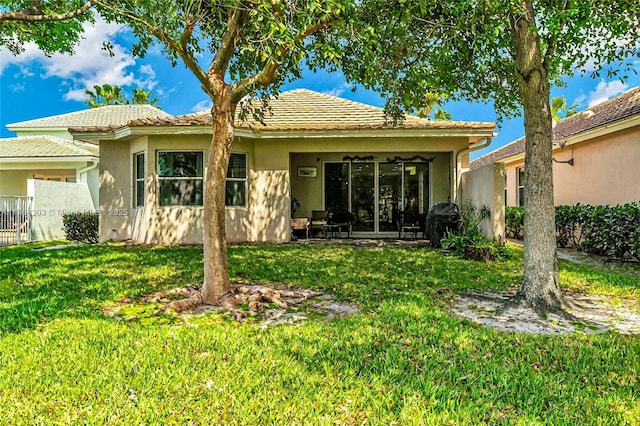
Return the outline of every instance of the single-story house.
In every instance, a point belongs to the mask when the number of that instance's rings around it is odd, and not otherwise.
[[[232,242],[283,242],[291,240],[292,203],[294,199],[300,204],[294,216],[308,218],[317,210],[352,212],[353,218],[353,237],[375,237],[398,236],[395,220],[399,211],[408,210],[424,215],[435,202],[459,202],[461,173],[468,168],[468,155],[471,150],[487,145],[494,135],[495,124],[484,122],[433,121],[410,116],[395,126],[389,123],[383,109],[303,89],[283,93],[270,101],[270,110],[262,122],[236,120],[235,138],[227,175],[226,219],[227,239]],[[199,244],[203,238],[203,181],[212,134],[210,112],[166,118],[132,120],[125,126],[71,128],[74,138],[99,143],[101,151],[100,170],[100,240],[132,240],[146,243],[183,244]]]
[[[554,195],[555,205],[573,205],[578,203],[596,205],[614,205],[640,201],[640,168],[638,164],[640,157],[640,87],[636,87],[619,96],[591,107],[584,111],[561,120],[554,126],[553,165]],[[506,172],[505,189],[505,198],[508,206],[524,205],[525,169],[525,138],[522,137],[471,162],[471,170],[491,164],[503,164]]]
[[[111,105],[101,107],[9,124],[5,125],[7,129],[16,133],[17,137],[0,139],[0,196],[27,196],[27,180],[32,179],[65,182],[87,183],[94,206],[98,208],[98,195],[99,191],[98,172],[99,150],[97,144],[78,141],[74,141],[68,130],[70,127],[87,126],[120,126],[126,124],[129,120],[150,117],[171,117],[171,115],[151,105]]]

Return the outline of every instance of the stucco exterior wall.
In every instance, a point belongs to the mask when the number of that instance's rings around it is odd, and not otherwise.
[[[70,183],[29,179],[27,183],[28,188],[27,195],[33,198],[33,212],[31,225],[32,237],[36,241],[59,239],[64,238],[63,223],[63,214],[73,212],[90,212],[95,210],[88,186],[84,183]]]
[[[638,164],[640,160],[640,126],[634,128],[567,147],[563,150],[554,150],[554,158],[561,160],[567,160],[574,156],[574,166],[558,163],[553,163],[554,173],[554,196],[556,205],[572,205],[578,203],[587,204],[614,205],[640,201],[640,168]]]
[[[100,241],[114,240],[119,241],[130,239],[132,235],[130,223],[131,203],[130,181],[132,178],[130,174],[131,166],[129,156],[130,144],[126,141],[101,141],[99,170],[100,170],[99,210],[101,214],[100,219]]]
[[[481,168],[466,172],[462,174],[461,196],[460,204],[469,202],[478,209],[484,206],[488,207],[492,214],[480,224],[480,230],[484,236],[501,240],[505,237],[504,226],[505,221],[504,212],[504,174],[505,170],[502,164],[490,164]]]
[[[640,158],[640,127],[636,127],[565,147],[564,149],[555,149],[553,155],[556,160],[565,161],[574,158],[574,165],[553,162],[554,198],[555,205],[573,205],[578,203],[597,205],[614,205],[640,201],[640,168],[637,163]],[[518,160],[506,164],[507,184],[507,206],[517,206],[517,168],[524,167],[524,160]]]
[[[290,211],[292,190],[296,197],[303,197],[306,211],[322,208],[322,162],[332,160],[341,161],[345,155],[375,155],[377,159],[393,158],[396,154],[407,157],[417,154],[434,158],[431,169],[431,203],[450,200],[455,194],[450,184],[455,152],[469,147],[467,138],[408,139],[404,138],[260,139],[238,137],[233,145],[233,152],[247,154],[248,177],[247,205],[243,207],[226,207],[227,240],[231,242],[250,241],[285,242],[290,240]],[[203,206],[158,207],[157,154],[158,150],[195,150],[204,152],[205,169],[211,140],[209,135],[157,135],[126,140],[101,142],[100,183],[100,209],[105,212],[122,211],[127,214],[113,216],[104,214],[101,219],[101,240],[113,239],[117,240],[132,239],[146,243],[183,244],[198,244],[202,242]],[[146,185],[145,206],[137,209],[133,204],[134,182],[134,155],[139,152],[145,152]],[[291,176],[297,169],[297,159],[305,164],[311,161],[318,165],[318,175],[310,186],[297,193],[302,178]]]
[[[33,178],[38,175],[61,175],[76,176],[76,170],[68,168],[69,164],[60,164],[52,163],[49,168],[43,169],[42,164],[36,163],[19,163],[11,164],[7,163],[2,165],[3,170],[0,170],[0,195],[6,195],[27,196],[27,180]],[[86,162],[78,166],[82,167],[86,166]]]

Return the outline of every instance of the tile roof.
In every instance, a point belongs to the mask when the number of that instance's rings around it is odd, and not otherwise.
[[[593,106],[570,117],[563,119],[557,123],[553,130],[554,140],[558,140],[609,124],[635,115],[640,114],[640,87],[636,87],[619,96]],[[471,162],[470,168],[475,169],[483,166],[524,152],[526,139],[522,137]]]
[[[86,143],[72,141],[48,135],[39,135],[35,136],[29,136],[6,138],[0,139],[0,160],[10,158],[75,157],[98,157],[99,153],[99,149],[97,145]]]
[[[360,130],[394,128],[392,123],[387,122],[383,109],[329,95],[323,94],[305,89],[297,89],[281,93],[269,102],[270,110],[265,113],[264,124],[250,117],[245,122],[236,117],[236,128],[242,129],[252,128],[258,131],[263,130],[281,131],[296,130],[324,131],[329,130]],[[409,116],[395,127],[406,129],[478,129],[494,131],[495,123],[477,122],[433,121],[413,116]],[[145,118],[129,121],[128,127],[159,126],[211,126],[212,119],[208,110],[203,112],[175,117],[157,118]],[[73,129],[74,132],[91,131],[110,131],[115,129],[112,127]]]
[[[155,107],[150,105],[109,105],[101,107],[48,117],[8,124],[6,126],[9,130],[16,131],[14,130],[41,128],[65,128],[83,126],[103,126],[116,125],[121,126],[132,120],[144,117],[154,117],[163,118],[172,117],[170,114]]]

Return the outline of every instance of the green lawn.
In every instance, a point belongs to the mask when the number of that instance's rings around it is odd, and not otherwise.
[[[202,256],[200,248],[147,248],[116,245],[87,246],[48,251],[32,251],[33,245],[0,248],[0,425],[110,424],[277,425],[308,424],[312,425],[523,424],[640,424],[640,337],[611,334],[595,335],[543,336],[504,334],[453,317],[446,311],[450,291],[504,289],[518,285],[523,254],[516,248],[516,258],[511,262],[483,264],[446,257],[428,248],[373,248],[315,245],[242,245],[228,248],[233,279],[286,283],[331,291],[340,299],[357,301],[362,313],[338,321],[310,321],[302,325],[261,328],[256,322],[236,323],[212,313],[199,326],[114,320],[102,314],[102,308],[121,298],[202,282]],[[562,284],[572,291],[604,293],[640,299],[640,278],[632,273],[613,273],[560,261]]]

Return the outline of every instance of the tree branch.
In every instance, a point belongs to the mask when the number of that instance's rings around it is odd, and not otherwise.
[[[168,33],[161,29],[156,27],[140,16],[132,12],[115,8],[108,4],[108,0],[106,2],[101,0],[93,0],[95,4],[121,16],[128,18],[129,20],[147,28],[151,34],[168,47],[176,52],[182,59],[185,65],[198,79],[201,83],[203,90],[212,97],[216,95],[205,71],[200,67],[188,48],[188,44],[195,26],[195,22],[190,22],[188,18],[185,21],[185,28],[182,34],[179,42],[173,39]]]
[[[272,83],[275,79],[280,66],[279,62],[290,52],[291,48],[283,48],[278,56],[277,60],[271,59],[267,63],[259,73],[235,83],[232,87],[231,101],[237,103],[255,87],[263,87]],[[295,39],[294,45],[299,42],[319,31],[330,27],[333,22],[328,18],[320,23],[307,26]]]
[[[28,13],[24,11],[19,11],[0,13],[0,22],[7,21],[16,21],[28,23],[61,21],[72,19],[85,14],[96,2],[96,0],[90,0],[79,8],[72,11],[54,15],[34,14]]]
[[[233,8],[230,12],[227,24],[227,29],[221,41],[219,49],[218,49],[209,69],[209,73],[214,73],[218,75],[224,75],[235,50],[237,36],[244,22],[247,13],[246,9]]]

